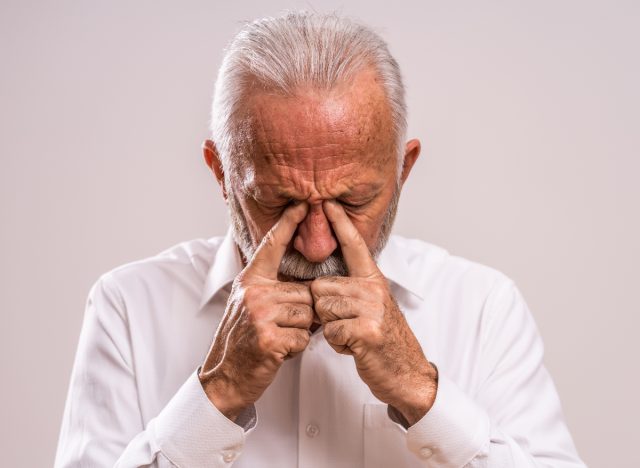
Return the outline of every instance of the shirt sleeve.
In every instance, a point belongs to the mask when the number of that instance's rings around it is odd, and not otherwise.
[[[565,422],[557,392],[550,376],[542,363],[543,344],[533,319],[519,291],[510,280],[495,287],[485,305],[481,354],[478,360],[481,374],[480,385],[474,395],[467,394],[440,370],[436,398],[430,411],[411,427],[403,427],[393,408],[389,408],[389,415],[406,434],[407,447],[428,467],[458,468],[511,467],[523,468],[527,467],[584,468],[584,464],[579,458]]]
[[[92,287],[88,297],[64,412],[55,463],[56,467],[129,467],[152,466],[159,467],[182,466],[217,467],[230,466],[242,450],[246,437],[258,423],[254,405],[242,412],[237,424],[227,418],[210,402],[199,381],[197,368],[157,416],[144,425],[140,411],[128,335],[128,329],[123,303],[116,290],[109,284],[108,277],[102,276]]]

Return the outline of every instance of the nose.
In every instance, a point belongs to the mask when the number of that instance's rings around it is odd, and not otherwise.
[[[311,204],[306,217],[298,226],[297,236],[294,240],[293,247],[297,250],[309,261],[315,263],[319,263],[325,260],[337,247],[337,242],[333,234],[329,221],[326,217],[321,203]]]

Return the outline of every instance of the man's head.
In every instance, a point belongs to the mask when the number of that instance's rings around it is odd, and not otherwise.
[[[386,244],[393,222],[401,187],[419,153],[420,143],[413,139],[405,145],[406,117],[403,88],[398,67],[381,38],[367,28],[338,17],[304,13],[291,13],[282,17],[259,20],[245,26],[230,45],[218,76],[212,114],[212,140],[205,143],[205,159],[216,175],[229,206],[234,238],[246,258],[251,258],[258,243],[290,203],[305,202],[309,204],[308,214],[299,227],[281,265],[281,275],[295,279],[310,279],[325,275],[346,275],[347,271],[331,226],[322,208],[322,200],[333,199],[341,202],[375,258]]]

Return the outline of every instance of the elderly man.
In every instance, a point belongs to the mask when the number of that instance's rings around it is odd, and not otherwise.
[[[204,158],[218,181],[230,211],[231,227],[226,237],[184,242],[152,258],[124,265],[102,276],[91,289],[69,391],[56,460],[56,466],[299,467],[475,467],[582,467],[565,424],[554,385],[542,364],[542,343],[531,316],[515,284],[497,271],[451,255],[435,245],[390,235],[401,188],[421,151],[418,140],[405,141],[405,97],[398,67],[383,41],[369,29],[333,15],[292,13],[247,24],[230,45],[217,78],[212,117],[212,139],[204,143]]]

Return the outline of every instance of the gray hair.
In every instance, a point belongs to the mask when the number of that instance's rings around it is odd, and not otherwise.
[[[230,170],[239,162],[233,156],[237,148],[236,140],[242,131],[238,121],[242,107],[242,97],[255,85],[291,96],[301,85],[329,90],[337,84],[346,82],[357,72],[368,66],[372,67],[377,72],[389,104],[398,155],[397,177],[400,177],[403,160],[406,131],[406,114],[405,93],[398,64],[390,53],[384,40],[371,29],[335,14],[323,14],[298,11],[285,13],[281,16],[264,18],[245,24],[227,48],[216,81],[211,117],[211,132],[219,153],[227,180]]]

